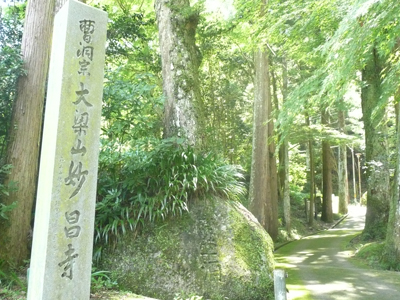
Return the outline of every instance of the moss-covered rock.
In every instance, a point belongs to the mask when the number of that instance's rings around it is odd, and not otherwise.
[[[115,249],[108,249],[103,256],[102,268],[111,271],[118,282],[121,288],[141,294],[166,300],[173,299],[176,294],[183,296],[198,295],[214,300],[222,299],[243,300],[272,299],[272,274],[274,266],[273,251],[273,244],[271,238],[252,215],[240,204],[217,199],[205,201],[197,201],[190,204],[190,212],[185,214],[181,217],[167,220],[157,225],[147,226],[139,236],[129,233],[122,237]]]

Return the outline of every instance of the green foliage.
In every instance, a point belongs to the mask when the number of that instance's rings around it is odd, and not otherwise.
[[[2,163],[2,159],[4,158],[8,134],[11,121],[12,105],[16,95],[16,82],[18,77],[24,73],[22,67],[22,60],[20,55],[20,51],[22,36],[22,23],[20,19],[20,16],[22,9],[17,6],[7,12],[6,16],[0,16],[0,166]]]
[[[154,12],[151,14],[146,14],[142,11],[132,10],[127,7],[133,3],[126,3],[127,6],[122,5],[120,10],[113,6],[105,6],[104,8],[108,13],[110,22],[108,23],[107,38],[108,42],[106,52],[106,66],[112,70],[119,68],[119,73],[126,79],[133,77],[139,74],[145,73],[156,74],[161,71],[161,62],[158,53],[158,44],[154,43],[157,33],[156,29]],[[120,4],[124,1],[117,1]]]
[[[111,278],[111,272],[107,271],[98,270],[94,267],[93,267],[91,275],[91,292],[94,293],[101,290],[108,289],[112,289],[117,287],[117,282]]]
[[[19,278],[17,270],[10,268],[9,267],[8,263],[3,260],[0,260],[0,288],[4,287],[4,292],[11,294],[11,295],[14,294],[13,287],[17,286],[20,290],[26,291],[27,287],[25,282],[24,282]]]
[[[211,16],[206,16],[199,25],[196,38],[203,60],[199,73],[201,85],[202,114],[207,117],[202,135],[204,141],[208,148],[228,158],[231,164],[240,164],[248,171],[250,166],[252,139],[251,135],[253,98],[250,88],[253,82],[253,63],[251,54],[242,50],[241,40],[237,36],[236,24],[226,21],[212,19]]]
[[[342,96],[353,82],[359,82],[359,75],[357,71],[362,70],[371,58],[374,50],[378,58],[386,62],[386,65],[381,74],[383,92],[378,104],[375,109],[375,114],[379,114],[385,107],[389,98],[398,90],[399,84],[398,79],[400,67],[400,60],[398,38],[400,34],[400,25],[396,11],[400,10],[400,4],[396,1],[385,0],[383,1],[374,1],[360,0],[351,2],[351,5],[347,11],[333,37],[324,46],[324,51],[327,55],[326,67],[325,72],[327,75],[322,86],[321,93],[332,95],[337,98]]]
[[[372,242],[362,245],[361,246],[359,250],[358,250],[356,254],[356,258],[361,260],[366,264],[367,264],[372,267],[378,269],[389,269],[389,266],[385,260],[383,253],[384,253],[384,249],[385,245],[384,242]]]
[[[154,222],[172,215],[180,215],[187,210],[189,200],[213,194],[222,195],[229,199],[237,200],[246,193],[242,181],[243,177],[240,168],[236,166],[228,165],[221,159],[211,153],[197,153],[194,149],[184,146],[183,141],[179,139],[159,140],[148,140],[138,144],[135,149],[120,152],[113,148],[104,145],[100,154],[98,200],[96,210],[96,229],[95,236],[96,242],[109,243],[111,237],[115,237],[129,229],[134,231],[145,222]],[[99,246],[97,255],[101,255],[101,246]]]
[[[128,144],[145,136],[159,138],[161,135],[161,121],[162,104],[161,92],[155,83],[155,77],[150,74],[141,74],[132,79],[125,79],[120,73],[120,68],[114,71],[106,73],[107,82],[104,88],[102,115],[104,119],[102,126],[102,134],[107,137],[109,143]]]
[[[291,185],[290,188],[290,197],[292,205],[296,206],[297,207],[303,207],[304,205],[304,200],[308,198],[309,198],[309,193],[304,193],[303,190],[302,186],[296,185]]]
[[[102,115],[104,120],[102,130],[103,136],[107,138],[107,147],[127,147],[135,145],[135,141],[144,137],[148,138],[153,137],[159,139],[161,135],[162,126],[161,122],[163,105],[162,92],[158,75],[161,69],[160,61],[157,52],[157,46],[154,42],[156,32],[154,15],[147,15],[142,12],[131,12],[130,3],[123,1],[118,1],[119,9],[113,5],[104,8],[109,13],[108,40],[106,58],[105,86],[104,86]]]
[[[8,185],[3,185],[4,177],[8,174],[9,174],[12,167],[11,165],[4,165],[0,167],[0,222],[1,222],[8,219],[7,213],[14,209],[17,205],[16,202],[15,202],[10,205],[4,205],[1,201],[2,197],[8,196],[10,191],[14,190],[15,188],[12,182]]]

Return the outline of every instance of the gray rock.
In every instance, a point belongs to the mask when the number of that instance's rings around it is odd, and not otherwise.
[[[106,250],[102,260],[102,268],[111,271],[122,289],[130,290],[137,293],[165,300],[173,299],[178,294],[184,298],[193,295],[203,296],[203,299],[221,299],[242,300],[273,299],[272,274],[274,266],[273,249],[273,243],[270,237],[253,216],[240,204],[218,199],[211,200],[198,200],[190,204],[189,212],[180,217],[171,218],[152,226],[146,226],[138,237],[133,233],[129,233],[123,236],[115,248]]]

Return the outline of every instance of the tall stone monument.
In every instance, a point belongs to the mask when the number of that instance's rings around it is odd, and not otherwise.
[[[98,160],[105,49],[107,13],[73,0],[69,0],[55,17],[47,96],[41,156],[32,251],[28,289],[28,300],[83,300],[90,298],[90,286]]]

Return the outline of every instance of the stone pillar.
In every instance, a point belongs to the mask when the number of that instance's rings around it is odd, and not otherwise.
[[[285,281],[286,276],[286,272],[283,270],[279,269],[275,269],[274,272],[274,288],[275,300],[285,300],[287,299],[286,280]]]
[[[83,300],[90,298],[90,287],[96,193],[100,129],[107,18],[107,13],[73,0],[69,0],[58,13],[55,18],[42,144],[33,241],[28,290],[28,300]]]

